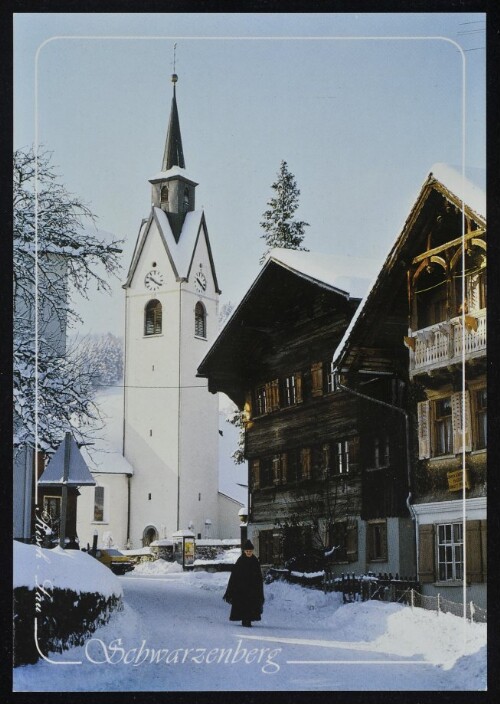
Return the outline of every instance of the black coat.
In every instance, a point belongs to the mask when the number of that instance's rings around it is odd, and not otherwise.
[[[243,553],[234,564],[223,599],[232,605],[230,616],[230,621],[238,621],[242,620],[259,621],[263,610],[264,596],[262,575],[259,560],[253,555],[249,558]]]

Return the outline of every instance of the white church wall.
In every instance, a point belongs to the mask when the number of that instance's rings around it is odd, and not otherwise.
[[[92,547],[94,533],[97,529],[98,539],[98,546],[102,547],[105,538],[111,538],[115,547],[123,550],[126,546],[127,506],[128,497],[127,478],[124,474],[106,474],[94,473],[93,477],[99,486],[104,488],[104,513],[102,521],[94,521],[94,506],[95,487],[81,487],[77,505],[77,532],[80,542],[80,548],[86,548],[88,543]]]
[[[218,505],[219,525],[218,536],[213,536],[223,539],[236,538],[240,539],[240,521],[238,513],[243,506],[243,504],[228,496],[222,493],[218,493]]]

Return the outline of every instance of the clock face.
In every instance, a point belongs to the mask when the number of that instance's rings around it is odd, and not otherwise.
[[[206,278],[203,273],[200,271],[196,274],[195,279],[195,286],[196,290],[200,292],[204,292],[206,290],[207,284]]]
[[[162,273],[157,269],[153,269],[146,274],[144,281],[145,286],[148,290],[153,291],[158,290],[162,286],[164,282],[164,278]]]

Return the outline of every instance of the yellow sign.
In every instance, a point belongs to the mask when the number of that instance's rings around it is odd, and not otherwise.
[[[470,477],[468,468],[465,472],[461,469],[462,470],[452,471],[447,473],[448,485],[449,491],[458,491],[463,489],[465,478],[465,488],[470,490]]]

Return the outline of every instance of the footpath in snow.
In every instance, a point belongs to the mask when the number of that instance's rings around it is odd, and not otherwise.
[[[14,669],[14,691],[314,691],[376,691],[455,690],[482,691],[486,689],[486,624],[470,624],[451,614],[441,614],[400,605],[373,601],[343,605],[339,594],[322,592],[280,582],[265,585],[266,602],[262,621],[247,629],[229,621],[229,607],[222,599],[229,573],[181,572],[178,567],[160,561],[140,566],[119,580],[124,594],[124,610],[114,615],[109,624],[97,630],[84,645],[61,653],[48,654],[51,660]]]

